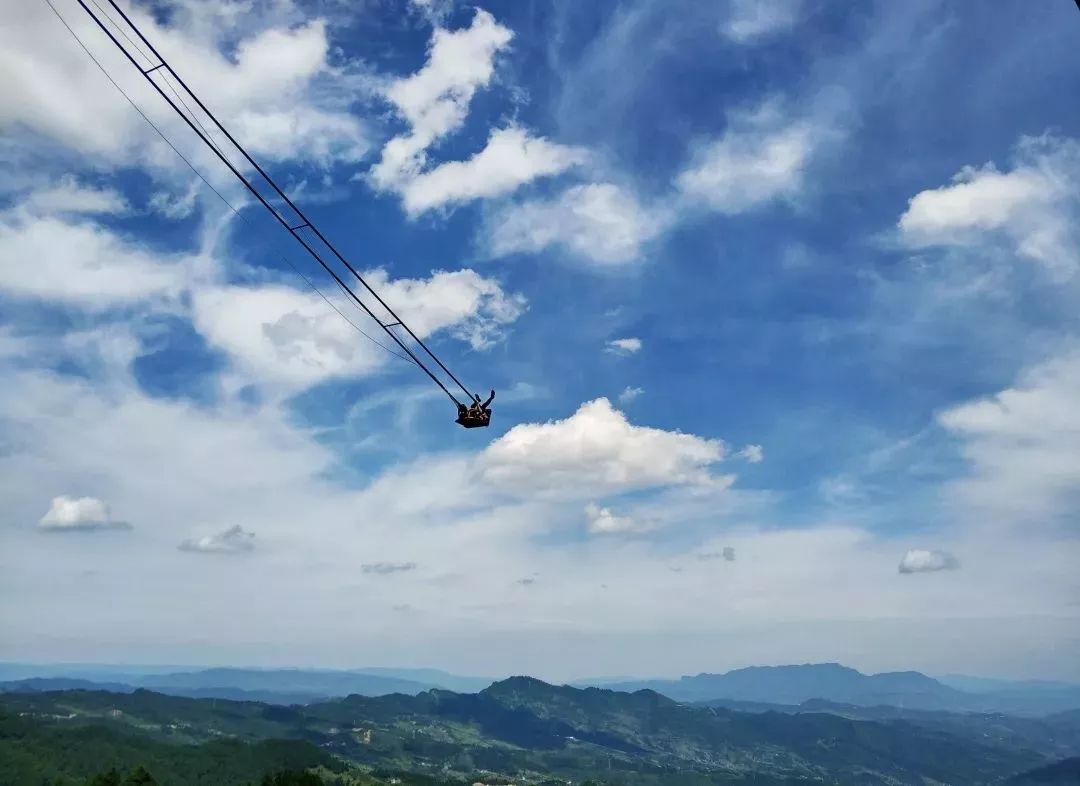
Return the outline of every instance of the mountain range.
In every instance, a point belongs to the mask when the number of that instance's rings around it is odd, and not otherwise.
[[[1080,712],[1034,719],[877,710],[878,717],[849,717],[872,712],[866,708],[805,708],[798,712],[752,712],[681,703],[649,690],[627,693],[603,689],[555,686],[527,677],[513,677],[469,695],[434,689],[416,695],[358,696],[290,708],[255,702],[185,699],[140,689],[129,694],[76,690],[34,693],[10,693],[0,696],[0,720],[8,717],[17,734],[42,741],[42,757],[57,756],[48,745],[69,746],[75,730],[99,728],[141,737],[186,748],[224,740],[253,745],[272,740],[299,740],[372,773],[421,772],[458,785],[495,777],[535,786],[598,778],[631,786],[708,786],[733,783],[786,784],[995,784],[1025,771],[1040,778],[1041,768],[1055,764],[1050,773],[1069,772],[1068,757],[1080,755]],[[5,764],[0,744],[0,773]]]
[[[101,690],[128,694],[140,688],[175,696],[260,701],[276,704],[302,704],[354,694],[376,696],[398,693],[413,695],[430,689],[443,689],[461,692],[477,692],[492,683],[490,679],[456,675],[434,669],[402,669],[380,668],[349,670],[216,668],[167,672],[157,671],[124,671],[124,667],[63,666],[37,667],[21,664],[2,664],[0,668],[0,678],[7,677],[6,681],[0,683],[0,692],[26,692],[76,689]]]
[[[736,701],[795,706],[816,699],[860,706],[886,705],[913,709],[1004,713],[1034,715],[1080,708],[1080,685],[1044,682],[1014,682],[952,676],[951,685],[916,671],[867,674],[836,663],[750,667],[719,674],[704,673],[672,680],[645,680],[606,682],[601,686],[620,691],[652,690],[679,701],[692,702]],[[961,690],[958,685],[966,685],[969,689]]]
[[[861,707],[887,706],[915,710],[1041,715],[1080,708],[1080,685],[1041,681],[1010,681],[951,675],[938,680],[916,671],[866,674],[837,663],[742,668],[719,674],[706,673],[674,679],[589,680],[572,683],[576,687],[600,687],[623,692],[650,690],[678,701],[732,707],[736,701],[741,709],[792,709],[816,700]],[[456,675],[435,669],[370,668],[351,670],[218,668],[176,670],[126,670],[121,666],[36,667],[19,664],[0,664],[0,692],[84,689],[129,693],[141,688],[176,696],[260,701],[281,705],[306,704],[350,695],[381,696],[396,693],[414,695],[434,689],[476,694],[495,681],[487,678]]]

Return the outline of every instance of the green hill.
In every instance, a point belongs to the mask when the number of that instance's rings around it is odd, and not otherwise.
[[[358,766],[386,772],[410,771],[444,779],[466,779],[483,770],[537,786],[550,779],[578,782],[592,778],[621,786],[708,786],[731,783],[907,784],[950,783],[991,783],[1047,763],[1049,758],[1023,745],[1023,737],[1014,735],[1007,745],[986,744],[976,733],[904,718],[859,719],[826,712],[742,712],[724,708],[683,705],[649,690],[631,693],[550,685],[534,679],[517,677],[495,683],[476,695],[434,690],[415,695],[357,696],[305,706],[284,707],[251,702],[185,699],[140,690],[129,695],[76,691],[0,695],[0,706],[62,734],[136,734],[160,747],[155,755],[173,746],[196,750],[229,743],[249,752],[266,739],[294,745]]]
[[[0,713],[0,782],[8,786],[47,784],[54,786],[81,786],[94,776],[113,770],[129,773],[142,766],[160,786],[177,786],[196,783],[206,786],[233,786],[261,781],[263,777],[281,772],[321,767],[331,771],[344,770],[342,763],[310,743],[286,740],[268,740],[250,744],[234,740],[218,740],[198,745],[178,745],[157,741],[130,729],[90,725],[68,727]]]

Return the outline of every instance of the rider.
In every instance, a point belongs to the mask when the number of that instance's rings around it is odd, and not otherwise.
[[[495,391],[492,390],[487,400],[482,402],[478,394],[473,394],[473,402],[469,408],[459,404],[459,422],[463,419],[482,421],[486,421],[490,419],[491,414],[490,405],[495,396]]]

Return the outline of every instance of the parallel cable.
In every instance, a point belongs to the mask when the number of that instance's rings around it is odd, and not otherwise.
[[[318,238],[395,320],[394,326],[401,325],[409,335],[459,387],[471,402],[473,396],[463,384],[371,287],[335,246],[331,243],[235,138],[192,90],[114,0],[107,0],[155,56],[162,65],[177,81],[227,138],[300,219],[302,223],[296,228],[310,228]],[[271,206],[243,175],[223,157],[219,155],[226,164],[306,249],[330,270],[322,259]],[[403,348],[447,394],[456,403],[460,404],[439,379],[418,360],[413,352],[353,294],[354,299],[377,321],[399,346]],[[124,48],[95,16],[96,21],[117,46]],[[175,105],[153,80],[147,77],[175,110]],[[94,16],[83,0],[77,0],[90,15]],[[123,50],[134,65],[139,66],[129,52]],[[198,133],[197,129],[189,121],[189,126]]]
[[[193,164],[143,111],[113,78],[98,59],[92,53],[66,21],[50,0],[44,0],[52,11],[82,49],[101,72],[142,118],[191,170],[231,211],[241,221],[245,220],[243,215]],[[368,334],[350,319],[295,265],[285,256],[281,254],[281,259],[346,322],[361,335],[388,353],[406,362],[416,365],[415,361],[389,348]]]
[[[141,47],[137,41],[132,39],[122,25],[114,19],[102,5],[96,0],[89,0],[101,14],[133,47],[147,62],[147,68],[154,66],[154,57],[149,54]],[[208,137],[211,136],[196,114],[186,102],[169,79],[166,71],[163,75],[163,80],[170,91],[183,106]]]

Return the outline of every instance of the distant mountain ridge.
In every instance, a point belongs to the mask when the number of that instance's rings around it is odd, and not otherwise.
[[[403,669],[379,668],[344,671],[307,669],[269,669],[213,668],[162,673],[127,673],[111,668],[97,672],[74,668],[71,675],[56,674],[48,666],[42,670],[49,676],[26,676],[0,683],[0,692],[34,692],[75,689],[102,690],[117,693],[131,693],[140,688],[174,696],[259,701],[275,704],[304,704],[352,695],[379,696],[397,693],[414,695],[433,689],[454,690],[458,692],[477,692],[493,681],[477,677],[464,677],[433,669]],[[0,673],[33,674],[28,668],[0,669]],[[101,677],[87,678],[87,673]]]
[[[681,702],[710,704],[756,711],[773,706],[784,706],[786,711],[817,700],[860,707],[887,706],[915,710],[1043,715],[1080,708],[1080,685],[1040,681],[1008,681],[950,675],[937,680],[914,670],[869,674],[835,663],[743,668],[720,674],[705,673],[673,679],[574,682],[574,687],[598,687],[630,693],[646,689]],[[174,696],[261,701],[280,705],[304,704],[352,695],[377,696],[396,694],[416,695],[433,689],[467,693],[479,693],[494,681],[487,678],[456,675],[436,669],[400,668],[369,668],[349,670],[220,668],[192,669],[164,672],[152,667],[125,673],[120,666],[42,667],[36,674],[31,666],[0,663],[0,692],[27,692],[81,688],[126,693],[142,688]]]
[[[1045,683],[1005,683],[977,693],[959,689],[916,671],[890,672],[869,675],[836,663],[778,666],[754,666],[717,674],[704,673],[675,680],[643,680],[602,684],[605,688],[622,691],[652,690],[679,701],[703,703],[729,701],[796,706],[815,699],[864,707],[883,706],[928,710],[1042,714],[1080,708],[1080,686],[1064,686],[1069,689],[1048,690]]]

